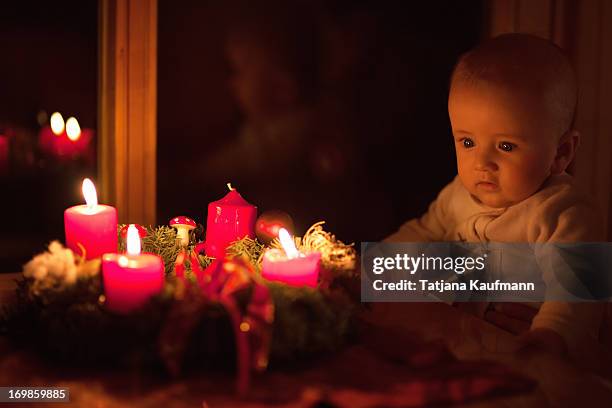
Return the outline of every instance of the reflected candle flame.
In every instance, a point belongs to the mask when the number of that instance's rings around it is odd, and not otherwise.
[[[74,142],[78,140],[80,138],[81,134],[81,129],[79,124],[76,118],[72,117],[69,117],[66,123],[66,132],[69,139]]]
[[[64,120],[62,116],[59,112],[55,112],[51,115],[50,120],[50,126],[53,133],[58,136],[62,134],[65,128],[65,125]]]

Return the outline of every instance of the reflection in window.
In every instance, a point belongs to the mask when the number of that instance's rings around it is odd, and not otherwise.
[[[278,209],[291,214],[299,234],[315,221],[327,220],[329,229],[346,241],[375,240],[387,235],[407,218],[423,211],[435,192],[455,175],[455,167],[446,108],[447,80],[457,56],[477,42],[480,31],[481,3],[436,2],[432,6],[410,2],[288,1],[267,1],[255,7],[248,1],[191,2],[179,9],[171,1],[159,0],[158,95],[158,222],[163,223],[176,215],[188,215],[203,222],[207,203],[225,195],[225,184],[230,181],[247,200],[258,206],[259,212]]]
[[[1,208],[3,216],[0,237],[0,272],[19,271],[22,263],[41,250],[51,239],[63,239],[63,210],[81,201],[79,189],[82,178],[96,176],[97,34],[97,3],[93,1],[56,1],[29,3],[12,2],[3,4],[0,16],[0,159]]]

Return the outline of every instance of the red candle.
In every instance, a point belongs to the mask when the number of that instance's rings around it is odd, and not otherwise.
[[[134,310],[143,305],[153,296],[157,294],[162,290],[164,281],[164,267],[162,259],[158,255],[147,253],[140,253],[140,239],[138,230],[134,225],[130,225],[127,234],[127,254],[106,253],[102,256],[102,267],[104,290],[106,298],[106,304],[109,309],[119,313],[127,313]]]
[[[253,238],[255,236],[254,231],[255,222],[257,215],[257,208],[249,203],[234,189],[228,183],[229,192],[226,196],[219,200],[210,203],[208,207],[206,238],[204,246],[207,255],[217,258],[223,258],[225,254],[225,250],[228,245],[237,240],[247,237]]]
[[[0,134],[0,175],[4,175],[4,174],[8,173],[9,147],[9,140],[8,136]]]
[[[92,153],[91,144],[95,133],[90,129],[81,129],[79,124],[75,117],[71,117],[65,123],[60,113],[56,112],[51,115],[50,125],[42,127],[39,133],[39,144],[42,150],[46,153],[60,159],[70,159],[84,156],[87,160]]]
[[[90,129],[81,129],[81,128],[76,118],[71,117],[66,121],[65,130],[65,139],[68,143],[67,150],[72,157],[88,153],[90,143],[93,137],[93,131]]]
[[[83,192],[87,204],[75,206],[65,209],[64,218],[66,241],[66,245],[77,254],[81,255],[84,248],[86,252],[86,259],[98,258],[104,254],[117,251],[117,210],[113,207],[105,205],[97,204],[97,196],[95,188],[90,179],[83,180]],[[83,249],[78,245],[82,245]]]
[[[282,282],[294,286],[305,286],[316,287],[318,283],[318,279],[320,268],[321,252],[314,252],[305,254],[298,251],[293,240],[285,229],[281,228],[279,231],[279,239],[284,250],[276,249],[270,249],[265,252],[262,263],[262,276],[269,280]]]

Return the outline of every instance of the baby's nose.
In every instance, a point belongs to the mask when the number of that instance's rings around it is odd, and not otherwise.
[[[475,165],[475,169],[479,171],[494,171],[498,170],[498,166],[496,162],[493,154],[487,151],[481,151],[477,156]]]

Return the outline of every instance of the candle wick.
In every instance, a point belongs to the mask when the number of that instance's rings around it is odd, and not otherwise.
[[[236,189],[231,186],[231,183],[227,183],[227,186],[230,191],[234,191]]]

